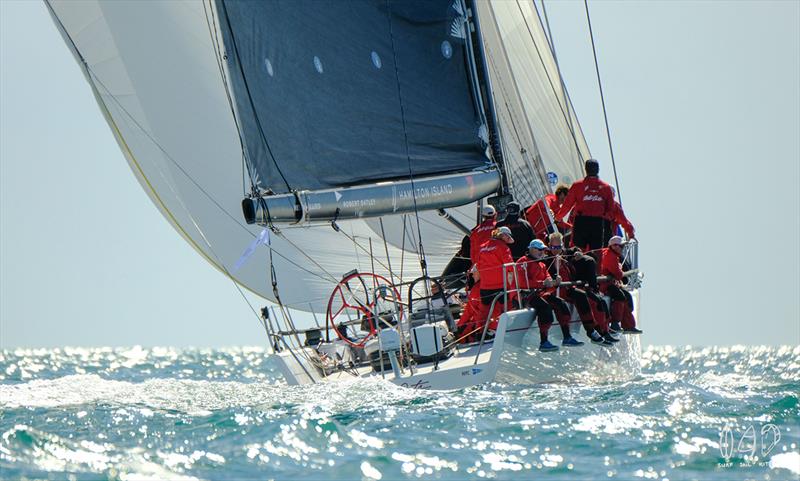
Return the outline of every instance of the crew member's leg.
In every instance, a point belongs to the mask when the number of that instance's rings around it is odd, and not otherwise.
[[[506,297],[505,295],[498,295],[503,293],[503,289],[496,289],[486,290],[480,289],[481,303],[480,324],[481,328],[485,322],[489,321],[489,329],[496,330],[497,324],[497,318],[503,311],[505,303]],[[493,302],[494,302],[494,307],[491,313],[489,311]],[[509,301],[510,303],[513,299],[509,292]]]
[[[570,309],[566,302],[562,299],[553,294],[545,296],[545,299],[554,310],[555,316],[559,323],[562,333],[563,340],[562,345],[569,346],[578,346],[583,345],[583,343],[574,339],[571,335],[570,329],[571,315]]]
[[[611,329],[615,331],[620,331],[624,329],[624,325],[629,325],[632,317],[632,298],[629,303],[630,294],[615,284],[610,284],[605,291],[611,298],[611,314],[612,320]]]
[[[590,307],[598,330],[605,340],[611,343],[618,342],[618,339],[612,336],[609,331],[609,324],[610,312],[608,306],[605,301],[597,292],[587,289],[585,291],[590,302]]]
[[[623,312],[622,324],[623,332],[628,333],[641,333],[642,331],[636,327],[636,323],[634,315],[633,316],[634,307],[632,295],[629,291],[623,289],[622,292],[626,298],[625,303],[625,308]]]
[[[531,292],[526,299],[526,305],[531,308],[535,309],[537,321],[540,333],[540,345],[539,349],[543,351],[551,351],[559,349],[548,341],[548,331],[553,322],[554,315],[552,307],[540,296],[535,292]]]
[[[603,341],[602,337],[597,330],[597,326],[595,321],[587,294],[584,290],[576,288],[571,288],[567,290],[567,299],[575,305],[582,323],[587,335],[593,342],[600,343]]]
[[[603,234],[601,247],[604,247],[608,245],[608,242],[612,236],[616,235],[612,230],[611,221],[604,219],[602,221],[602,230]]]
[[[573,224],[572,239],[572,245],[584,250],[587,248],[590,242],[589,238],[591,227],[589,224],[588,217],[582,216],[577,216]]]

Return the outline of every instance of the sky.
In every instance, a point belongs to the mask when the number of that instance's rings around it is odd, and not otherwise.
[[[800,344],[800,1],[708,1],[620,2],[595,0],[590,7],[624,208],[636,227],[645,282],[641,295],[641,319],[645,344],[664,345]],[[229,280],[198,255],[165,220],[135,180],[76,63],[40,1],[0,0],[0,348],[76,346],[221,346],[265,344],[266,338],[253,312]],[[613,180],[583,2],[546,2],[562,72],[594,157],[601,161],[603,178]],[[255,308],[264,304],[259,298],[248,297]]]

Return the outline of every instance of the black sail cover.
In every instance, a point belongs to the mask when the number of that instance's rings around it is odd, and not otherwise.
[[[279,194],[299,190],[329,189],[420,176],[464,172],[487,166],[485,127],[481,125],[478,107],[473,97],[463,30],[463,14],[460,0],[427,0],[405,1],[369,0],[328,1],[312,0],[216,0],[231,88],[247,153],[250,175],[259,189]]]

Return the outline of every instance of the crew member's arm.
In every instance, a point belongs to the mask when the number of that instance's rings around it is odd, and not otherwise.
[[[625,215],[621,205],[615,201],[614,206],[612,221],[622,226],[629,238],[635,239],[635,230],[632,224]]]
[[[601,274],[608,275],[621,282],[623,278],[623,273],[617,255],[607,249],[603,254],[601,261]]]

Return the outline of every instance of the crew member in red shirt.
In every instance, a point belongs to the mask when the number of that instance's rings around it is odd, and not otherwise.
[[[569,308],[565,305],[563,300],[555,296],[553,288],[561,282],[561,278],[552,279],[545,264],[542,260],[546,246],[541,240],[535,239],[529,245],[528,253],[517,261],[517,269],[521,289],[527,289],[528,293],[525,300],[526,305],[535,309],[540,333],[540,351],[554,351],[559,348],[548,341],[548,332],[554,320],[554,310],[559,313],[555,317],[558,321],[563,335],[562,346],[580,346],[585,344],[571,337]]]
[[[482,244],[489,240],[492,232],[496,226],[496,211],[494,207],[490,206],[485,206],[482,210],[482,222],[475,227],[471,232],[469,237],[470,249],[470,258],[473,264],[478,263],[478,254]]]
[[[489,308],[497,295],[503,293],[504,287],[509,291],[515,289],[513,268],[514,262],[508,245],[514,242],[511,231],[508,227],[499,227],[492,231],[490,239],[481,245],[478,254],[477,267],[480,281],[481,312],[478,317],[483,323],[488,319],[494,320],[500,314],[505,302],[505,296],[501,294],[495,303],[495,307],[490,317]],[[513,293],[508,292],[509,304],[515,299]],[[496,322],[490,322],[490,329],[495,329]]]
[[[555,215],[556,219],[563,219],[573,210],[574,214],[572,244],[582,249],[595,250],[603,248],[607,232],[611,232],[610,218],[613,214],[613,191],[608,184],[599,179],[599,163],[594,159],[590,159],[585,162],[586,177],[572,184],[562,206]]]
[[[611,306],[612,330],[620,331],[620,323],[622,332],[630,334],[638,334],[643,332],[637,328],[633,312],[634,308],[632,296],[628,291],[622,288],[623,274],[622,268],[623,250],[623,239],[618,236],[614,236],[609,240],[608,247],[602,250],[600,270],[600,275],[609,278],[600,283],[601,290],[612,299]]]
[[[565,199],[569,190],[568,186],[564,184],[559,184],[556,189],[554,194],[548,194],[538,200],[526,209],[525,216],[534,231],[535,238],[541,239],[545,239],[548,234],[554,232],[552,222],[555,221],[556,227],[562,234],[566,234],[572,226],[568,222],[555,220],[556,214],[559,210]],[[549,215],[545,206],[550,210]]]

